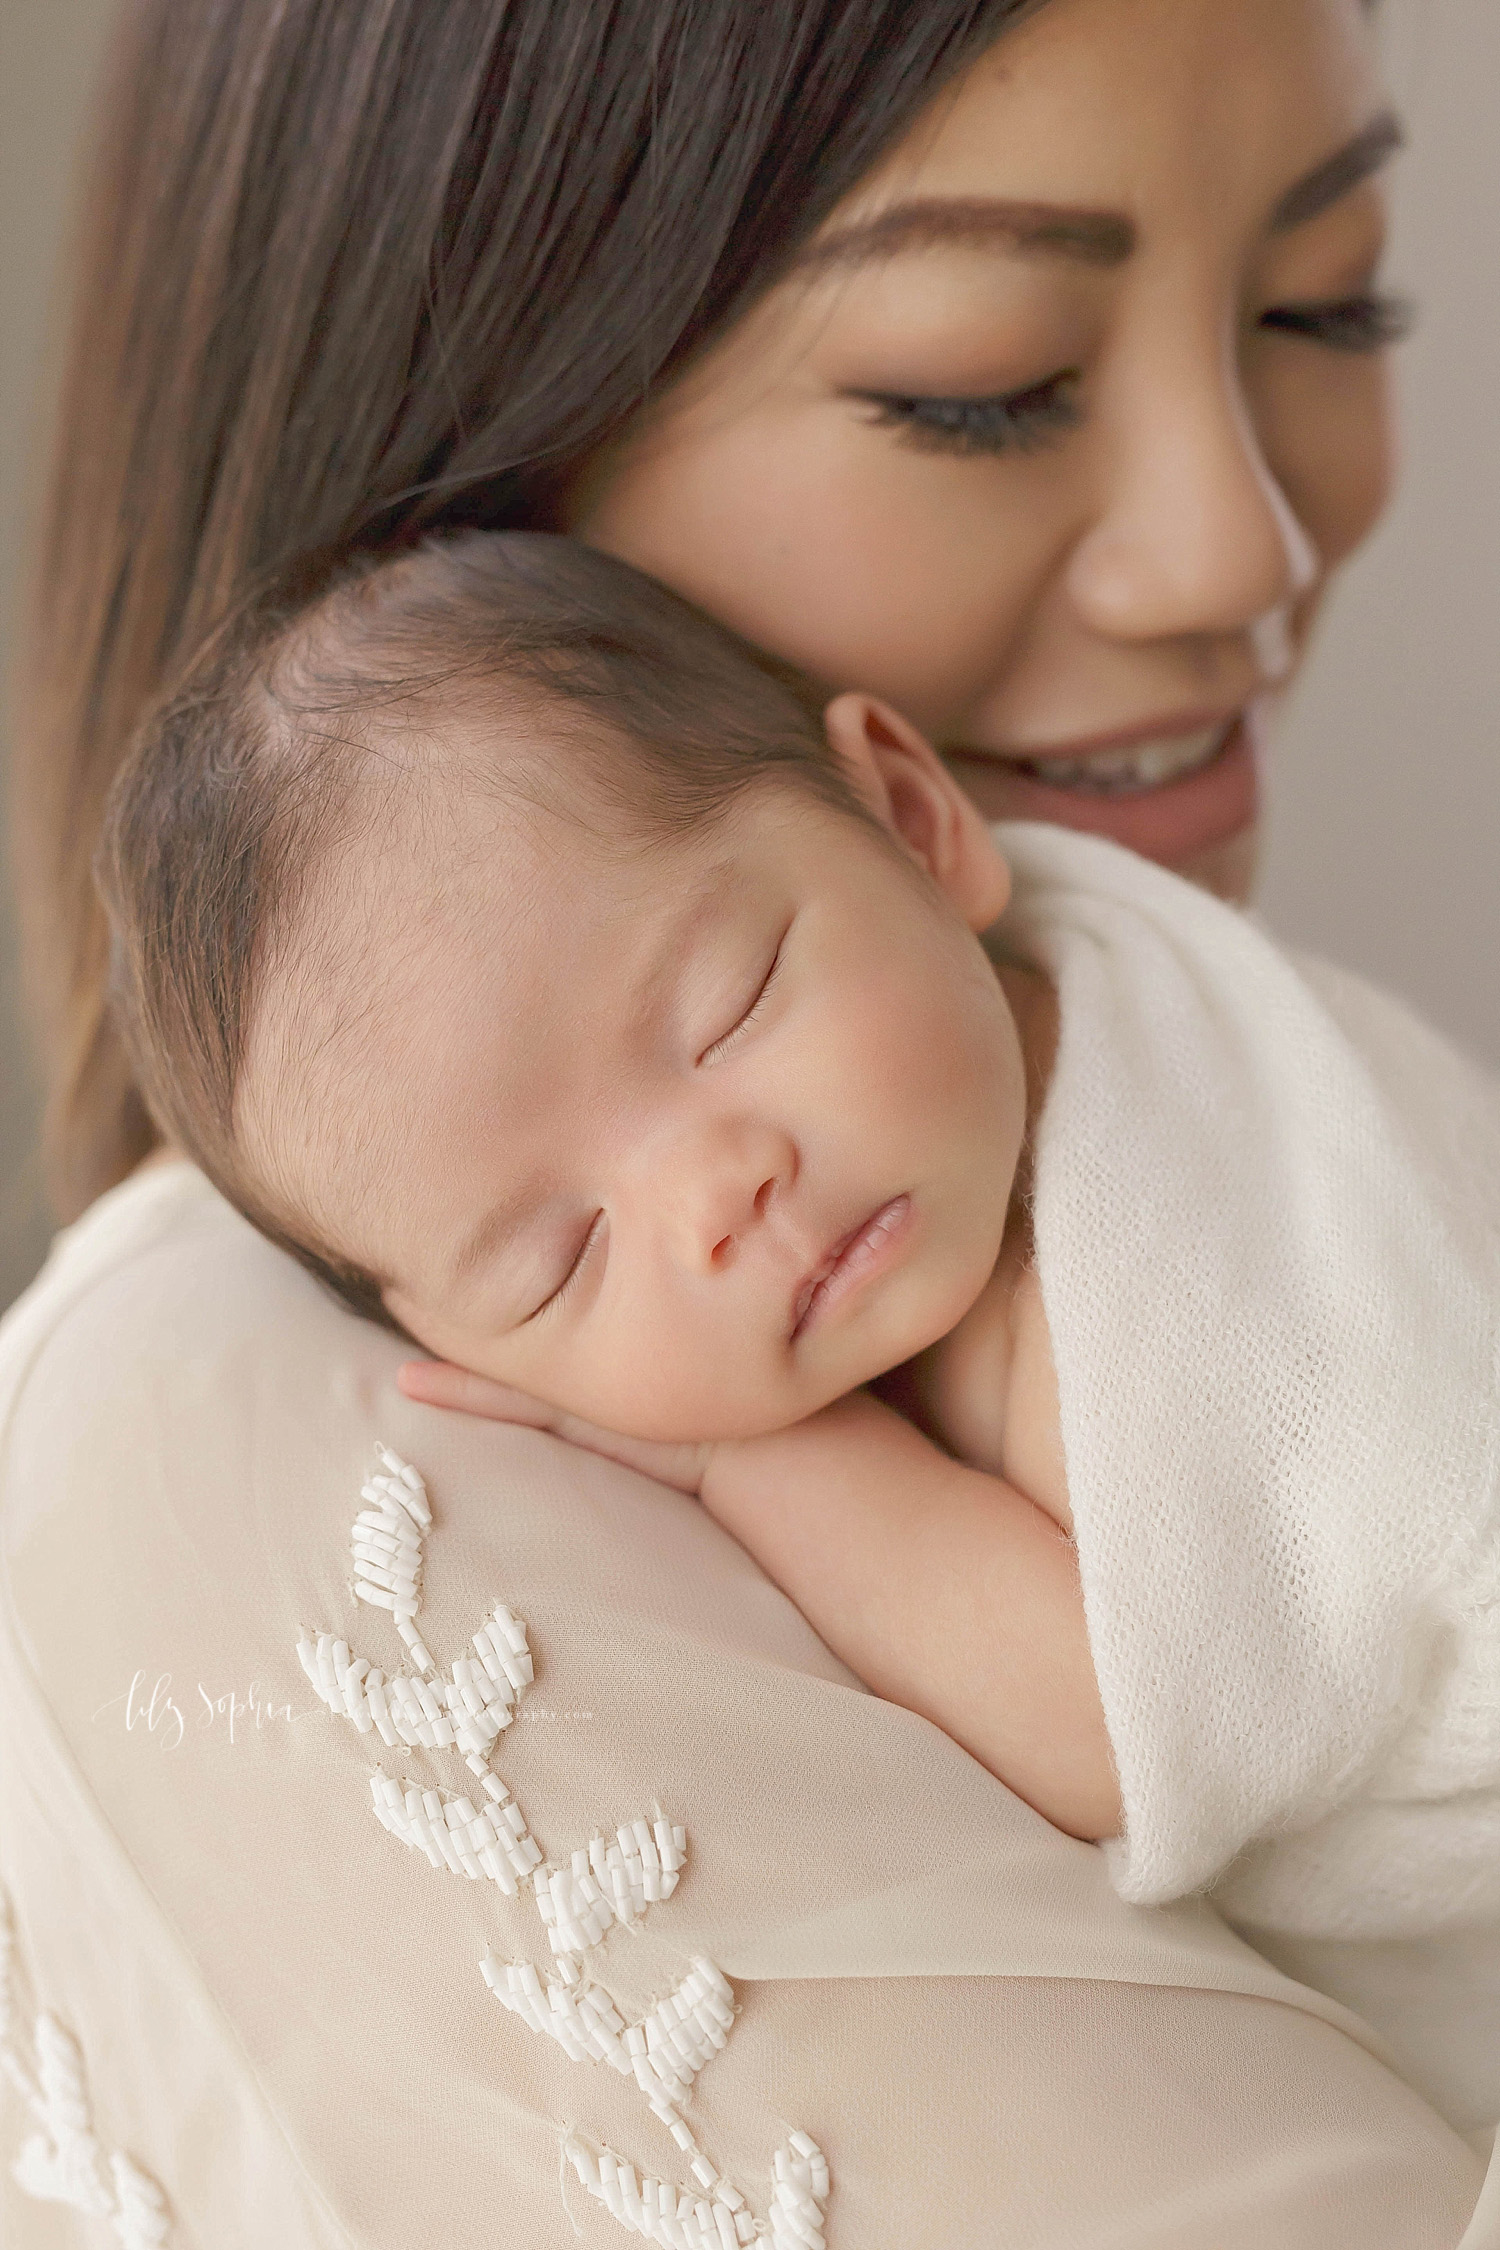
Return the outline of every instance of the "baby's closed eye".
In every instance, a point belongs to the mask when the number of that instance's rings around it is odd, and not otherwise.
[[[697,1061],[699,1065],[720,1060],[738,1041],[751,1024],[760,1017],[776,982],[783,962],[789,926],[779,938],[770,959],[749,1000],[730,1027],[698,1055]]]
[[[595,1213],[581,1239],[570,1264],[559,1282],[517,1325],[525,1327],[549,1314],[559,1311],[575,1292],[590,1262],[603,1254],[607,1229],[607,1215],[601,1210]]]

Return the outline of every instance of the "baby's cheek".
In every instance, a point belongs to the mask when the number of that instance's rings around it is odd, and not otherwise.
[[[680,1309],[643,1299],[589,1342],[580,1374],[578,1412],[607,1428],[659,1442],[692,1442],[741,1433],[744,1415],[766,1407],[764,1379],[757,1384],[751,1371],[759,1357],[741,1322],[737,1339],[700,1310],[691,1318]]]
[[[857,1047],[873,1097],[869,1115],[901,1122],[905,1135],[918,1147],[942,1148],[953,1133],[970,1133],[991,1122],[997,1103],[1009,1102],[1015,1073],[1010,1063],[1014,1032],[993,1006],[982,1006],[961,984],[953,988],[949,1006],[934,1006],[934,996],[953,975],[951,964],[939,959],[925,984],[888,986],[860,1020],[847,1026],[851,1044]]]

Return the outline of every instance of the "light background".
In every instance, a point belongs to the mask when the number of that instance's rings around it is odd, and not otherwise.
[[[1392,280],[1419,297],[1425,317],[1402,362],[1407,454],[1403,493],[1381,533],[1349,571],[1282,730],[1273,768],[1269,851],[1260,904],[1273,927],[1394,987],[1491,1063],[1500,1064],[1500,297],[1500,13],[1497,0],[1386,0],[1392,78],[1411,127],[1412,148],[1399,167]],[[37,446],[34,407],[45,394],[56,340],[52,280],[68,209],[70,183],[112,0],[0,0],[0,665],[7,664]],[[35,1089],[21,1034],[9,926],[0,940],[0,1307],[22,1286],[41,1256],[47,1231],[34,1146]]]

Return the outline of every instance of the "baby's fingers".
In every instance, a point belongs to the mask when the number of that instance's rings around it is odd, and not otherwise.
[[[450,1363],[435,1361],[408,1361],[398,1369],[399,1389],[413,1400],[545,1431],[694,1496],[698,1494],[711,1448],[706,1445],[659,1443],[611,1432],[547,1404],[530,1395]]]
[[[434,1360],[412,1360],[402,1364],[397,1373],[398,1388],[408,1397],[419,1402],[542,1429],[553,1429],[559,1418],[555,1410],[530,1395],[453,1364]]]

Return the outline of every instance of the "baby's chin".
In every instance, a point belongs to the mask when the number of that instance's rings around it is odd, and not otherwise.
[[[873,1386],[914,1360],[957,1328],[981,1297],[993,1276],[1000,1248],[998,1241],[989,1259],[955,1279],[950,1274],[945,1287],[915,1316],[887,1328],[877,1343],[873,1337],[866,1349],[833,1353],[830,1365],[816,1373],[809,1369],[793,1405],[783,1401],[778,1411],[755,1413],[753,1405],[742,1414],[724,1416],[716,1429],[680,1430],[672,1442],[742,1442],[783,1432],[853,1393]]]
[[[635,1441],[666,1446],[693,1446],[745,1443],[781,1435],[901,1364],[924,1346],[916,1345],[910,1350],[889,1350],[828,1371],[824,1378],[783,1386],[766,1385],[757,1396],[732,1400],[712,1395],[707,1385],[697,1392],[658,1402],[643,1414],[638,1402],[615,1411],[596,1402],[578,1410],[582,1417]]]
[[[648,1370],[637,1362],[610,1370],[575,1368],[576,1381],[549,1386],[548,1403],[561,1412],[640,1444],[697,1446],[746,1442],[780,1434],[907,1363],[959,1326],[992,1280],[1003,1234],[984,1213],[975,1227],[952,1228],[903,1270],[885,1277],[853,1318],[838,1314],[800,1340],[788,1341],[769,1315],[758,1350],[742,1329],[721,1349],[699,1335],[662,1340]],[[513,1378],[471,1360],[477,1371],[507,1382]]]

